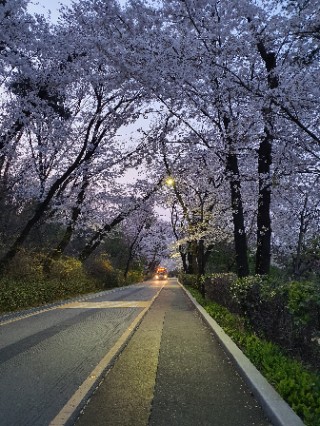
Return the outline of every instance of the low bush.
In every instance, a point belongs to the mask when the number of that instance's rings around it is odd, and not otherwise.
[[[0,313],[10,312],[44,304],[91,292],[95,292],[131,283],[142,281],[143,275],[141,271],[129,271],[127,282],[125,282],[122,270],[114,269],[107,255],[101,255],[98,257],[89,259],[85,266],[78,260],[74,258],[65,256],[58,259],[47,259],[44,254],[22,251],[15,257],[7,271],[6,275],[0,278]]]
[[[320,283],[316,281],[308,282],[310,281],[294,281],[289,283],[288,288],[288,299],[287,306],[291,314],[293,315],[295,323],[301,325],[313,324],[316,329],[320,330]]]
[[[6,276],[10,277],[11,279],[19,281],[23,279],[41,280],[44,276],[43,271],[43,265],[44,257],[41,253],[36,253],[24,250],[21,250],[18,255],[13,258],[10,263],[6,271]]]
[[[144,276],[143,271],[139,270],[132,270],[128,272],[126,279],[126,284],[131,284],[143,281],[144,280]]]
[[[64,280],[62,281],[57,279],[45,280],[47,279],[39,280],[26,279],[22,280],[12,279],[7,277],[0,279],[0,313],[23,309],[27,307],[32,307],[78,295],[97,291],[98,289],[93,281],[84,276],[81,280]]]
[[[86,262],[85,267],[88,275],[94,279],[105,289],[111,288],[123,285],[125,284],[123,276],[122,271],[115,269],[112,265],[107,255],[103,254],[98,257],[91,258]]]
[[[213,274],[205,278],[205,292],[207,299],[226,307],[232,312],[246,317],[256,334],[280,345],[298,358],[310,363],[320,370],[320,284],[315,282],[295,282],[283,281],[282,276],[270,276],[264,277],[256,275],[238,279],[234,274]]]
[[[183,285],[190,286],[199,290],[200,292],[200,283],[199,279],[197,275],[190,274],[186,274],[186,273],[180,271],[178,277],[180,281]]]
[[[7,274],[0,279],[0,313],[19,310],[52,302],[87,293],[99,291],[104,288],[100,280],[95,276],[91,276],[85,269],[80,261],[71,257],[63,257],[56,260],[50,259],[50,269],[44,273],[43,266],[45,259],[45,255],[34,253],[30,253],[22,251],[13,261],[8,269]]]
[[[253,363],[276,389],[292,408],[304,421],[306,425],[313,426],[320,424],[320,377],[316,373],[312,372],[301,363],[289,357],[275,344],[262,339],[255,334],[246,319],[236,314],[231,313],[228,309],[214,302],[204,299],[194,288],[189,288],[190,291],[197,300],[218,323],[243,351]]]
[[[232,283],[230,290],[234,300],[238,307],[238,311],[241,315],[245,315],[250,322],[256,333],[282,345],[288,347],[292,347],[291,337],[292,333],[292,322],[288,311],[286,308],[286,302],[285,289],[284,285],[276,280],[256,275],[238,279]]]
[[[205,294],[207,298],[227,307],[232,311],[236,310],[237,306],[234,302],[233,295],[231,289],[233,283],[237,280],[237,276],[233,273],[217,273],[204,277],[204,284]]]

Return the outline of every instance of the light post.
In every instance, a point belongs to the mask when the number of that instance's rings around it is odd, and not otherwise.
[[[165,184],[170,187],[173,187],[175,185],[175,181],[173,177],[172,176],[168,176],[165,180]]]

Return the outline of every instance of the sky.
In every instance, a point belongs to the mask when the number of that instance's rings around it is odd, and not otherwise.
[[[72,0],[30,0],[30,2],[28,8],[31,14],[32,13],[37,13],[42,14],[46,16],[48,16],[48,12],[49,10],[51,14],[50,17],[52,22],[57,22],[59,15],[59,9],[61,5],[70,6],[72,2]],[[125,0],[119,0],[120,5],[121,4],[125,4]]]
[[[31,13],[38,13],[47,16],[48,14],[49,9],[51,13],[51,21],[56,22],[59,16],[59,12],[58,11],[60,7],[61,4],[68,6],[71,5],[72,0],[31,0],[28,8]]]

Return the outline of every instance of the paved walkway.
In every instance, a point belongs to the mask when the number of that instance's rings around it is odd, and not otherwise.
[[[239,376],[217,341],[179,285],[171,279],[161,292],[130,341],[89,402],[83,413],[77,421],[75,426],[176,426],[236,426],[266,426],[271,424],[267,419],[246,385]]]

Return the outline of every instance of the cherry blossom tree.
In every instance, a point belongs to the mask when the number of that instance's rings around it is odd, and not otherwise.
[[[246,0],[239,2],[196,0],[164,0],[157,3],[132,0],[122,7],[117,1],[79,0],[63,10],[59,25],[51,26],[41,17],[29,19],[24,1],[15,0],[13,8],[5,1],[0,2],[1,26],[6,33],[2,38],[0,51],[2,86],[5,96],[0,108],[2,116],[0,148],[2,154],[0,166],[2,182],[11,182],[12,198],[23,206],[25,200],[35,200],[35,208],[17,234],[17,238],[2,260],[2,268],[25,242],[32,229],[41,221],[58,220],[65,229],[50,256],[60,256],[67,248],[75,234],[85,227],[87,240],[80,257],[83,261],[97,248],[111,229],[125,222],[153,199],[154,194],[170,201],[173,229],[185,268],[204,274],[206,257],[215,238],[230,234],[231,222],[236,258],[238,276],[249,275],[248,253],[255,253],[257,274],[268,274],[272,258],[272,249],[277,247],[285,220],[295,220],[294,240],[298,259],[311,206],[318,206],[316,191],[310,191],[310,181],[318,186],[319,138],[319,25],[316,0],[272,0],[268,1]],[[137,198],[120,193],[115,182],[128,168],[143,166],[148,170],[148,182],[138,182],[134,188]],[[147,119],[131,147],[118,136],[128,126],[139,126],[143,116]],[[174,186],[170,189],[163,185],[165,175],[174,177]],[[311,234],[317,230],[315,218],[309,228]],[[287,207],[287,199],[292,200],[292,214]],[[19,34],[23,34],[26,41],[24,45]],[[142,227],[140,234],[147,238]]]

